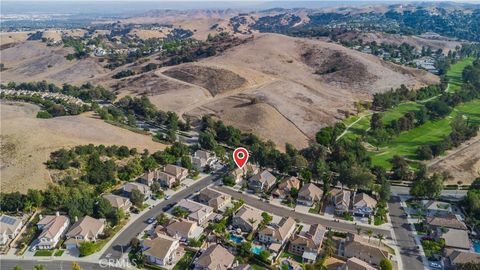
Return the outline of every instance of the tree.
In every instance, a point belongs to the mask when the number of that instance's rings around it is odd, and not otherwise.
[[[30,202],[32,202],[33,206],[37,207],[37,208],[42,206],[43,205],[44,197],[41,191],[37,190],[29,189],[27,192],[27,197]]]
[[[270,252],[266,250],[262,250],[259,254],[259,255],[262,260],[262,261],[267,262],[268,262],[269,257],[271,256]]]
[[[273,219],[273,217],[266,212],[263,212],[261,215],[263,219],[262,221],[262,225],[266,225],[270,224],[270,223]]]
[[[72,270],[82,270],[81,265],[80,267],[79,263],[76,262],[72,262]]]
[[[105,218],[112,213],[113,209],[113,208],[110,202],[106,199],[102,197],[100,197],[94,206],[94,209],[95,217],[100,218]]]
[[[168,217],[165,213],[162,213],[156,217],[156,219],[157,223],[161,225],[165,225],[169,222],[169,218]]]
[[[380,233],[375,236],[379,239],[379,246],[381,244],[384,239],[384,235]]]
[[[372,131],[380,130],[384,128],[384,127],[381,114],[377,113],[373,113],[371,118],[370,127]]]
[[[181,159],[181,166],[188,169],[190,172],[192,169],[192,162],[190,157],[188,156],[182,156]]]
[[[316,135],[316,142],[324,146],[330,146],[333,140],[333,128],[331,127],[326,127],[324,128],[323,128],[319,131],[318,131]]]
[[[88,242],[84,242],[80,243],[79,249],[80,257],[88,256],[88,255],[92,254],[96,251],[96,247],[95,243],[86,241]]]
[[[394,177],[401,180],[407,180],[409,173],[409,169],[408,164],[404,157],[403,157],[396,155],[393,157],[392,164],[392,169]]]
[[[381,270],[392,270],[393,268],[392,262],[391,261],[387,259],[383,259],[380,263],[379,267],[380,269]]]
[[[235,181],[234,177],[229,175],[224,177],[223,178],[223,184],[227,186],[234,186],[236,182]]]
[[[373,230],[369,229],[366,231],[367,236],[369,237],[369,242],[370,240],[373,235]]]
[[[145,195],[138,190],[136,189],[134,189],[130,194],[130,199],[133,204],[138,207],[142,207],[145,199]]]
[[[199,136],[199,140],[198,140],[201,147],[208,150],[212,150],[216,148],[217,144],[214,137],[212,133],[208,132],[200,132]]]
[[[242,257],[247,257],[251,254],[250,251],[252,247],[252,244],[249,242],[248,242],[244,241],[246,242],[242,242],[239,249],[239,255]]]
[[[35,265],[33,269],[36,270],[45,270],[45,266],[41,264],[37,265]]]
[[[19,266],[17,265],[12,269],[15,270],[21,270],[23,269]]]
[[[172,214],[177,217],[184,218],[190,213],[186,210],[180,207],[176,207],[172,210]]]

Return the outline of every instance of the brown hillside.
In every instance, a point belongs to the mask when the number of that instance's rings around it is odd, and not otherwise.
[[[191,64],[185,64],[171,68],[163,72],[163,74],[182,81],[200,86],[208,90],[213,97],[221,93],[238,88],[245,84],[246,80],[237,74],[228,70],[206,66],[202,66]]]
[[[229,50],[219,56],[199,61],[202,66],[219,66],[239,74],[247,80],[256,82],[233,92],[226,92],[214,97],[210,101],[196,104],[198,108],[190,108],[188,114],[199,117],[205,113],[210,113],[242,129],[248,112],[248,129],[258,130],[265,128],[264,124],[270,121],[274,127],[286,127],[286,123],[291,124],[300,132],[289,132],[272,132],[271,137],[277,144],[282,145],[286,142],[300,142],[313,138],[320,127],[331,124],[344,116],[341,111],[353,111],[353,101],[370,98],[373,93],[380,92],[405,84],[410,87],[417,87],[438,82],[438,77],[422,71],[403,67],[387,63],[376,57],[362,53],[334,44],[316,40],[302,39],[273,34],[263,34],[255,37],[252,41]],[[274,120],[256,106],[243,104],[246,102],[232,102],[231,97],[239,97],[260,100],[272,107],[285,119],[281,122],[277,116]],[[245,110],[240,112],[237,108],[241,104]],[[235,111],[235,117],[228,116],[231,111]]]

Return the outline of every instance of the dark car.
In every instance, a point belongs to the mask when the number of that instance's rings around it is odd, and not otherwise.
[[[172,204],[169,204],[162,208],[163,211],[165,212],[171,209],[175,204],[171,203]]]

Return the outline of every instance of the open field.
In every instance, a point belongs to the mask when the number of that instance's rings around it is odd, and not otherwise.
[[[463,69],[467,66],[472,64],[475,58],[471,57],[470,58],[466,58],[459,61],[451,66],[447,73],[447,77],[449,78],[449,85],[447,90],[450,92],[454,92],[460,89],[461,85],[463,84],[462,75]]]
[[[39,109],[36,105],[21,103],[1,103],[1,120],[2,126],[0,135],[2,156],[0,172],[2,177],[1,186],[2,192],[17,191],[26,192],[28,188],[43,189],[51,181],[48,171],[43,163],[47,161],[50,153],[60,148],[91,143],[109,145],[115,144],[135,147],[140,150],[147,149],[154,151],[164,149],[164,145],[152,141],[151,137],[143,135],[110,125],[99,119],[95,119],[91,114],[84,114],[76,116],[68,116],[49,119],[39,119],[35,117]]]
[[[451,131],[450,122],[458,115],[464,115],[469,117],[472,122],[480,123],[480,113],[478,108],[480,108],[480,101],[479,99],[457,106],[451,114],[445,118],[434,121],[430,121],[416,128],[401,133],[385,145],[380,146],[380,151],[371,155],[373,164],[387,168],[391,168],[390,160],[396,155],[404,156],[410,159],[416,159],[415,151],[420,145],[430,144],[441,141],[443,137],[448,135]]]
[[[70,61],[65,58],[69,53],[73,53],[73,48],[68,48],[51,46],[47,46],[39,41],[25,41],[15,43],[14,46],[2,50],[2,62],[7,70],[3,71],[1,81],[6,82],[12,81],[19,82],[28,82],[46,80],[60,85],[64,83],[82,84],[108,72],[97,59],[91,57],[79,60],[74,60]]]

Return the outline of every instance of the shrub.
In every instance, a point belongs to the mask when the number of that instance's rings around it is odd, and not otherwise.
[[[39,111],[36,116],[37,118],[48,119],[53,117],[49,112],[45,111]]]

